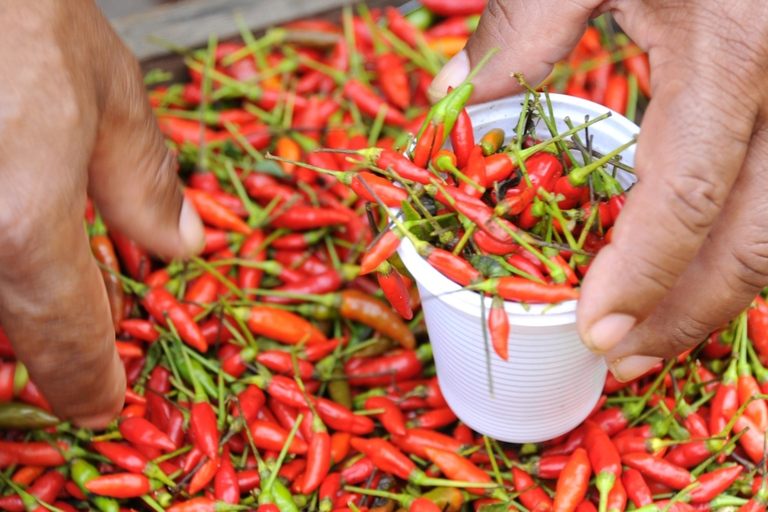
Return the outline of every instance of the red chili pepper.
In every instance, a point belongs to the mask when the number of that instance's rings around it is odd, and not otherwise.
[[[177,449],[176,445],[172,442],[168,435],[160,430],[144,418],[135,417],[127,418],[120,422],[119,427],[119,431],[124,438],[131,443],[141,445],[149,446],[170,452]]]
[[[634,43],[631,43],[622,49],[626,51],[635,51],[639,54],[625,58],[623,62],[626,69],[636,77],[639,89],[647,98],[651,98],[650,67],[648,54],[641,51]]]
[[[405,452],[421,458],[426,458],[427,454],[425,448],[430,447],[457,452],[466,447],[462,442],[439,432],[418,428],[409,428],[404,435],[393,434],[391,439],[392,443]]]
[[[186,143],[192,144],[196,147],[199,143],[201,138],[201,127],[199,122],[170,116],[158,116],[157,121],[160,128],[167,137],[180,146]],[[205,141],[209,142],[213,140],[215,135],[213,131],[207,128],[203,128],[202,136]]]
[[[600,494],[600,505],[599,510],[604,511],[611,491],[622,472],[621,459],[618,451],[608,435],[596,424],[588,420],[585,423],[586,430],[585,445],[592,468],[596,476],[596,486]]]
[[[223,501],[228,503],[235,504],[239,503],[241,490],[238,477],[232,464],[230,456],[229,449],[225,446],[222,456],[219,468],[214,478],[214,494],[217,500]]]
[[[579,504],[585,497],[589,482],[591,472],[591,468],[587,452],[582,448],[577,448],[573,453],[557,481],[555,497],[553,504],[553,512],[573,512]]]
[[[405,436],[407,432],[406,430],[405,419],[401,411],[392,401],[385,397],[372,396],[366,399],[364,409],[369,410],[384,409],[385,412],[374,415],[386,430],[393,435]]]
[[[219,438],[219,434],[217,426],[217,418],[212,406],[207,401],[198,401],[192,405],[190,413],[190,419],[189,434],[194,444],[198,446],[210,459],[218,459]]]
[[[635,506],[637,508],[653,503],[653,495],[642,474],[636,469],[629,468],[623,472],[621,479],[628,496]]]
[[[249,329],[255,334],[267,337],[288,344],[297,344],[302,342],[306,344],[322,343],[328,341],[324,334],[308,321],[292,312],[265,306],[254,306],[250,308],[242,308],[235,310],[235,314],[247,323]]]
[[[263,173],[253,172],[243,178],[243,184],[249,196],[256,200],[270,201],[277,196],[284,201],[289,201],[294,196],[295,192],[291,187],[281,184],[273,177]]]
[[[434,155],[438,153],[444,137],[444,124],[431,121],[425,125],[419,138],[416,142],[413,153],[412,161],[414,166],[421,168],[425,168]]]
[[[340,273],[335,269],[330,269],[321,274],[305,277],[299,282],[286,284],[272,288],[272,290],[287,293],[309,295],[331,293],[337,291],[343,284],[343,279]],[[292,304],[304,302],[300,299],[288,297],[272,296],[265,296],[261,302],[279,304]]]
[[[429,460],[439,467],[442,473],[448,478],[453,480],[466,482],[489,483],[492,481],[491,476],[467,459],[453,452],[432,447],[425,447],[425,451]],[[486,492],[482,489],[474,489],[470,488],[468,491],[475,494],[483,494]]]
[[[168,327],[168,319],[172,322],[182,340],[200,352],[205,353],[208,349],[208,344],[199,327],[186,309],[164,288],[149,288],[144,291],[141,303],[148,313],[164,326]]]
[[[190,200],[198,212],[205,223],[217,228],[229,230],[248,235],[252,232],[251,228],[236,214],[228,208],[222,205],[212,196],[207,192],[195,189],[187,188],[184,192],[186,198]]]
[[[709,430],[712,435],[716,435],[722,432],[728,421],[739,406],[738,393],[736,388],[736,384],[738,380],[737,371],[737,363],[736,359],[732,359],[723,375],[714,397],[711,401]]]
[[[493,298],[491,309],[488,315],[488,330],[490,334],[493,347],[497,355],[506,362],[509,358],[508,347],[509,331],[510,331],[508,315],[504,307],[504,301],[499,295]]]
[[[324,423],[334,430],[345,432],[356,435],[364,435],[372,432],[375,427],[374,421],[365,416],[356,415],[350,410],[343,406],[325,398],[319,397],[315,399],[315,406],[318,414]]]
[[[375,270],[380,264],[391,256],[396,251],[400,244],[402,238],[396,230],[388,230],[383,233],[374,244],[363,256],[360,267],[360,272],[362,276]]]
[[[122,284],[117,276],[120,274],[120,263],[115,253],[115,249],[111,240],[108,238],[106,228],[97,215],[92,227],[92,234],[90,238],[90,246],[95,259],[110,270],[103,269],[100,271],[105,285],[114,328],[116,332],[120,333],[120,322],[123,320],[125,312],[125,297]]]
[[[250,423],[248,427],[251,432],[255,445],[259,448],[280,451],[286,443],[289,433],[288,431],[275,424],[259,420],[255,420]],[[302,455],[307,453],[308,446],[306,442],[298,437],[294,437],[288,448],[288,453],[292,453]]]
[[[407,320],[413,319],[413,313],[410,302],[410,295],[401,275],[390,263],[385,260],[379,266],[377,272],[377,280],[383,292],[385,297],[393,308],[404,318]]]
[[[627,77],[623,74],[615,73],[608,78],[604,99],[604,105],[610,109],[624,115],[626,111],[629,92],[629,86]]]
[[[109,235],[113,242],[124,268],[130,277],[138,281],[142,281],[152,270],[152,265],[148,253],[135,242],[121,234],[113,229],[110,229]]]
[[[285,228],[293,230],[307,230],[339,224],[345,224],[351,220],[350,216],[345,212],[337,210],[298,205],[289,208],[272,220],[272,226],[276,228]]]
[[[303,478],[301,494],[309,495],[313,493],[321,484],[329,472],[331,465],[331,441],[329,433],[321,421],[317,417],[313,417],[312,426],[312,436],[308,448],[306,468]]]
[[[422,371],[422,359],[426,358],[431,351],[427,345],[422,345],[416,350],[402,349],[390,352],[382,356],[373,358],[352,358],[344,365],[344,372],[348,375],[350,384],[356,386],[367,386],[372,387],[386,385],[393,381],[398,382],[414,378]]]
[[[206,309],[200,304],[207,304],[215,301],[217,297],[220,283],[217,277],[209,273],[205,273],[194,281],[194,282],[187,290],[184,296],[184,300],[187,304],[186,307],[191,316],[196,316]]]
[[[755,349],[761,354],[768,355],[768,304],[760,295],[754,299],[753,304],[747,311],[747,320],[748,336],[754,345]]]
[[[219,459],[209,459],[192,475],[187,492],[191,495],[197,494],[200,491],[207,487],[210,482],[214,479],[219,467]]]
[[[699,485],[694,488],[689,492],[690,500],[694,503],[706,503],[712,500],[728,489],[736,480],[740,475],[743,467],[739,465],[725,467],[714,470],[699,476],[696,480]]]
[[[387,17],[389,30],[399,38],[412,47],[416,48],[416,36],[417,30],[415,26],[403,16],[403,15],[396,7],[389,6],[384,10]]]
[[[9,457],[5,460],[0,459],[3,463],[3,467],[7,467],[11,465],[27,465],[49,467],[61,465],[65,463],[65,458],[61,455],[60,450],[65,452],[69,449],[65,443],[57,443],[57,446],[53,446],[45,442],[20,442],[0,441],[0,452]]]
[[[551,510],[553,506],[553,501],[545,491],[540,487],[536,483],[530,474],[519,468],[513,466],[511,469],[515,492],[519,494],[519,498],[523,505],[530,511],[547,512]]]
[[[689,471],[674,465],[662,459],[659,459],[650,454],[644,453],[632,453],[630,454],[622,454],[621,459],[622,463],[641,472],[645,476],[664,483],[674,489],[682,489],[690,484],[694,480]]]
[[[148,493],[151,487],[149,479],[143,475],[132,473],[117,473],[115,474],[103,475],[90,480],[85,483],[85,488],[89,491],[97,495],[118,498],[133,498],[142,496]]]
[[[402,112],[396,108],[389,105],[372,90],[357,79],[349,79],[343,86],[344,95],[356,105],[361,112],[375,118],[381,109],[386,109],[384,116],[384,122],[389,125],[396,126],[402,126],[406,124],[407,120]]]
[[[25,491],[36,498],[38,502],[48,503],[52,503],[63,489],[66,482],[66,478],[62,473],[57,470],[51,470],[46,473],[35,480]],[[0,497],[0,508],[12,512],[22,512],[30,509],[27,509],[24,502],[20,496],[16,495],[8,495]],[[44,507],[38,507],[32,510],[38,510]]]
[[[411,100],[409,78],[405,71],[402,58],[397,54],[390,52],[384,52],[375,59],[375,64],[378,75],[380,88],[390,103],[402,110],[410,106]]]
[[[579,292],[567,284],[553,285],[535,282],[528,279],[512,276],[506,277],[488,279],[474,285],[473,288],[487,293],[496,294],[508,300],[530,303],[553,303],[578,299]]]
[[[353,438],[350,443],[354,448],[368,456],[377,468],[383,472],[390,473],[402,479],[409,480],[418,469],[414,463],[394,446],[385,440],[378,438]]]
[[[739,439],[739,444],[744,450],[753,462],[758,463],[763,458],[763,434],[751,420],[746,416],[742,415],[737,420],[734,426],[734,432],[737,433],[747,430]]]

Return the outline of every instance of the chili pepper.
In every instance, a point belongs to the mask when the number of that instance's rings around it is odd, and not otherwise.
[[[553,512],[573,512],[586,494],[587,489],[591,472],[591,468],[588,456],[586,450],[582,448],[577,448],[570,457],[568,462],[561,473],[557,481],[555,497],[553,504]]]
[[[494,296],[492,303],[490,312],[488,316],[488,331],[490,334],[493,347],[497,355],[506,362],[509,356],[508,350],[509,328],[509,319],[506,311],[504,308],[504,300],[499,296]]]
[[[755,424],[762,431],[768,430],[768,405],[764,399],[757,396],[761,393],[761,389],[756,379],[753,375],[749,363],[747,355],[747,343],[742,340],[739,346],[740,352],[740,356],[737,363],[737,369],[739,376],[737,381],[738,405],[744,405],[747,401],[751,399],[744,412]]]
[[[108,236],[106,227],[101,220],[100,216],[96,215],[95,221],[91,227],[90,242],[91,250],[95,259],[110,270],[102,269],[101,273],[104,281],[111,313],[113,325],[116,332],[120,332],[120,323],[124,317],[125,307],[125,298],[122,285],[116,274],[120,274],[120,264],[116,255],[114,245]]]
[[[5,402],[0,404],[0,429],[18,429],[22,430],[46,428],[59,424],[60,420],[55,416],[47,411],[35,406],[24,403],[16,402]]]
[[[389,5],[385,10],[385,13],[387,17],[388,27],[396,36],[412,47],[416,47],[416,29],[402,14],[399,10]]]
[[[641,472],[643,475],[656,480],[661,481],[675,489],[682,489],[689,485],[693,480],[691,474],[686,470],[670,463],[662,459],[659,459],[650,454],[644,453],[621,454],[621,459],[622,463]]]
[[[763,457],[763,436],[755,424],[746,416],[742,415],[736,420],[734,427],[734,432],[739,433],[746,430],[739,439],[739,444],[753,461],[757,464]]]
[[[464,16],[477,15],[481,13],[487,4],[487,0],[427,0],[421,3],[429,10],[438,15],[447,17],[456,16]]]
[[[391,52],[384,52],[376,57],[375,64],[379,77],[379,85],[383,93],[390,103],[402,110],[406,109],[411,104],[411,98],[409,84],[409,80],[404,68],[402,59],[396,54]]]
[[[280,451],[285,443],[289,435],[288,431],[274,424],[259,420],[254,420],[248,426],[254,440],[256,446],[263,449]],[[293,453],[301,455],[305,454],[308,448],[306,442],[295,436],[288,448],[288,453]]]
[[[394,446],[385,440],[377,438],[352,438],[351,445],[357,450],[369,457],[376,467],[382,471],[392,474],[405,480],[409,480],[418,469],[414,463]]]
[[[406,348],[413,348],[415,344],[415,337],[403,320],[396,314],[382,301],[357,290],[349,289],[339,292],[336,296],[340,315],[344,318],[362,323],[395,340]]]
[[[336,210],[297,205],[289,208],[272,220],[272,226],[276,228],[285,228],[293,230],[305,230],[312,229],[339,224],[345,224],[351,220],[348,214],[344,212]]]
[[[325,335],[309,322],[301,317],[289,311],[263,306],[254,306],[250,308],[238,308],[233,311],[235,315],[247,323],[248,328],[255,334],[267,337],[288,344],[297,344],[301,342],[308,344],[327,342]]]
[[[197,498],[192,498],[183,502],[178,502],[168,508],[168,512],[225,512],[241,510],[243,509],[238,505],[233,505],[228,503],[205,497],[199,497]]]
[[[81,459],[76,459],[70,464],[72,480],[76,483],[78,489],[99,509],[103,512],[118,512],[119,508],[117,501],[110,497],[100,496],[91,496],[85,485],[90,481],[101,476],[96,468],[89,463]]]
[[[733,412],[738,408],[738,393],[736,388],[736,384],[738,380],[737,371],[737,362],[734,358],[729,364],[722,378],[711,404],[709,431],[714,435],[719,434],[724,428]]]
[[[217,459],[219,446],[219,433],[217,427],[217,421],[216,414],[209,402],[196,400],[191,409],[190,416],[189,434],[194,444],[198,446],[210,459]]]
[[[375,426],[372,420],[368,417],[355,415],[352,411],[339,404],[323,398],[318,397],[315,401],[316,410],[325,424],[336,430],[350,433],[356,435],[364,435],[373,431]]]
[[[458,452],[464,447],[463,443],[449,436],[435,431],[418,428],[409,428],[404,435],[393,434],[391,440],[393,444],[405,452],[421,458],[426,458],[427,454],[425,450],[426,446],[454,452]]]
[[[210,482],[214,479],[219,467],[219,460],[218,459],[207,459],[193,474],[188,487],[187,492],[191,495],[197,494],[198,492],[207,487]]]
[[[757,351],[762,354],[768,354],[768,303],[761,297],[759,296],[754,299],[752,306],[747,311],[747,320],[748,336]]]
[[[157,121],[160,128],[167,137],[180,146],[187,143],[197,146],[201,138],[201,128],[199,122],[170,116],[158,116]],[[214,132],[207,128],[203,128],[202,137],[207,143],[214,139]]]
[[[26,494],[35,498],[33,508],[27,508],[23,497],[18,495],[9,495],[0,497],[0,508],[13,512],[22,512],[26,510],[38,510],[38,502],[48,503],[52,503],[63,488],[67,478],[58,470],[51,470],[38,478],[25,490]]]
[[[186,198],[190,200],[198,212],[205,223],[217,228],[233,231],[247,235],[252,232],[251,228],[236,214],[228,208],[221,204],[207,192],[195,189],[187,188],[184,192]]]
[[[331,465],[331,439],[327,430],[318,416],[313,414],[312,423],[312,436],[308,448],[306,470],[303,477],[302,488],[301,492],[306,495],[313,493],[321,484],[329,472]]]
[[[448,407],[441,408],[426,412],[408,422],[409,429],[414,427],[430,429],[438,429],[449,425],[456,421],[457,418],[454,412]]]
[[[427,122],[424,126],[414,148],[412,160],[414,166],[421,168],[425,168],[434,155],[438,153],[444,137],[444,131],[445,127],[443,123]]]
[[[553,303],[577,299],[580,293],[568,284],[552,285],[531,281],[527,279],[513,276],[507,277],[493,278],[468,286],[472,289],[498,295],[507,300],[534,303]]]
[[[13,482],[21,485],[28,486],[45,472],[46,468],[41,466],[24,466],[15,472],[11,480]]]
[[[369,273],[376,269],[380,264],[394,254],[400,244],[401,238],[394,228],[383,233],[369,250],[364,255],[361,262],[360,269],[361,275]]]
[[[707,503],[728,489],[740,475],[743,467],[739,465],[725,467],[714,470],[699,476],[696,480],[699,485],[691,490],[688,494],[692,503]]]
[[[619,73],[614,73],[608,78],[603,102],[605,106],[623,115],[626,111],[629,92],[628,78],[624,75]]]
[[[378,397],[374,396],[368,398],[365,403],[365,409],[369,410],[384,409],[385,413],[377,414],[375,417],[381,422],[385,429],[393,435],[404,436],[407,434],[404,417],[402,413],[393,402],[385,397]]]
[[[629,468],[624,471],[621,477],[622,482],[627,492],[628,497],[637,508],[651,504],[653,501],[653,496],[642,474],[637,469]]]
[[[616,481],[608,496],[607,500],[606,509],[610,512],[623,512],[625,511],[628,499],[628,494],[620,478],[616,480]]]
[[[169,451],[173,451],[177,448],[168,436],[144,418],[133,417],[127,418],[120,422],[119,426],[119,430],[122,436],[131,443],[155,447],[162,450]]]
[[[386,124],[394,126],[403,126],[407,121],[403,113],[394,107],[390,106],[373,91],[357,79],[349,79],[343,86],[343,91],[346,97],[350,99],[360,110],[363,113],[375,118],[381,109],[386,109],[383,119]]]
[[[535,483],[532,477],[528,473],[521,469],[513,466],[511,469],[515,491],[519,494],[519,499],[526,508],[531,511],[546,512],[552,509],[553,501],[545,491]]]
[[[117,473],[97,477],[85,482],[85,487],[88,491],[98,495],[114,498],[130,498],[139,497],[148,493],[151,487],[150,481],[146,476],[133,473]]]
[[[113,229],[110,229],[109,235],[124,267],[128,275],[133,279],[141,281],[152,271],[152,264],[149,256],[146,251],[135,242]]]
[[[265,237],[261,230],[255,229],[244,241],[239,251],[239,256],[247,261],[260,262],[266,260],[266,251],[264,245]],[[244,266],[239,266],[238,273],[238,286],[242,289],[254,289],[259,288],[263,274],[263,270],[259,268]],[[252,293],[246,292],[246,296],[252,300],[256,295]]]
[[[625,58],[623,62],[627,70],[636,77],[639,89],[647,98],[651,98],[650,71],[650,67],[648,54],[640,51],[634,43],[631,43],[622,49],[627,52],[637,52],[635,55]]]
[[[14,464],[28,466],[26,465],[49,467],[57,466],[64,464],[65,460],[59,450],[67,451],[68,447],[63,443],[57,443],[56,447],[44,442],[20,442],[0,441],[0,452],[9,456],[8,463],[4,467]]]
[[[305,277],[301,282],[295,283],[289,283],[271,289],[275,291],[291,294],[322,294],[334,292],[340,288],[343,283],[343,279],[339,271],[335,269],[330,269],[321,274]],[[289,304],[302,302],[301,300],[289,297],[277,296],[267,296],[262,299],[262,302],[281,304]]]
[[[231,461],[229,450],[226,446],[223,451],[219,468],[214,479],[214,492],[216,499],[222,501],[233,504],[239,503],[241,490],[238,476],[235,471]]]
[[[618,451],[608,435],[594,423],[588,420],[585,422],[586,430],[585,447],[589,457],[592,468],[596,475],[596,486],[600,494],[599,512],[604,512],[607,508],[608,497],[616,481],[621,475],[622,469],[621,465],[622,461]]]
[[[164,326],[168,327],[168,318],[172,321],[181,339],[192,347],[204,354],[208,348],[207,343],[199,328],[187,311],[165,288],[142,288],[140,292],[142,306],[159,322]]]
[[[374,358],[353,358],[345,364],[344,371],[349,377],[350,384],[357,386],[379,386],[389,384],[392,380],[396,382],[410,379],[419,374],[422,368],[422,361],[428,360],[431,355],[431,349],[429,345],[422,345],[415,350],[402,349],[391,352],[382,357]]]
[[[413,319],[413,312],[410,303],[410,295],[400,273],[386,260],[379,265],[377,272],[377,279],[385,297],[396,311],[407,320]]]

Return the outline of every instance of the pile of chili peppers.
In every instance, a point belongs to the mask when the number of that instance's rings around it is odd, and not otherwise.
[[[323,20],[296,21],[257,38],[244,29],[242,43],[219,43],[212,37],[207,50],[185,53],[191,82],[153,89],[151,96],[161,125],[177,153],[186,195],[207,224],[204,255],[187,262],[162,263],[107,226],[90,206],[85,212],[93,252],[102,269],[128,383],[124,410],[106,432],[90,432],[59,421],[0,334],[0,509],[12,511],[139,510],[172,511],[407,511],[516,510],[521,512],[700,511],[738,508],[741,512],[764,512],[768,498],[766,476],[768,305],[762,297],[703,344],[628,384],[608,376],[602,397],[587,421],[562,437],[540,444],[510,445],[479,435],[457,420],[440,393],[414,285],[392,251],[405,235],[452,279],[481,291],[514,300],[550,302],[572,298],[592,256],[610,239],[610,227],[623,198],[612,172],[623,163],[593,151],[585,127],[555,135],[544,94],[529,90],[520,123],[507,134],[491,131],[474,144],[463,107],[472,83],[462,84],[433,109],[428,106],[425,89],[442,62],[471,34],[483,2],[431,0],[407,18],[395,9],[344,11],[340,26]],[[596,100],[603,82],[589,65],[607,66],[643,92],[643,75],[630,61],[640,55],[598,22],[569,62],[558,65],[550,84],[579,83]],[[555,142],[541,143],[535,129],[542,122]],[[401,208],[403,219],[390,226],[386,208]],[[505,296],[507,289],[534,291],[539,295]],[[453,152],[441,150],[444,139],[451,139]],[[636,108],[633,94],[627,94],[628,109]],[[604,60],[589,56],[607,50]]]

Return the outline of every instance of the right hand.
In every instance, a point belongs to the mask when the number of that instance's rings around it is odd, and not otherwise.
[[[149,250],[165,257],[184,257],[201,249],[204,242],[201,222],[193,207],[184,201],[178,183],[174,161],[157,126],[147,99],[138,64],[91,0],[38,0],[31,2],[0,0],[0,165],[0,322],[10,339],[15,352],[58,415],[89,428],[102,428],[120,412],[125,394],[125,372],[115,349],[114,334],[102,276],[92,257],[82,219],[88,193],[108,225],[128,235]]]
[[[763,0],[720,1],[711,0],[490,0],[476,33],[470,38],[464,51],[451,60],[430,87],[434,97],[443,95],[449,85],[457,85],[493,46],[502,49],[476,76],[474,101],[484,101],[521,91],[509,73],[520,72],[531,85],[544,80],[556,62],[566,57],[582,36],[590,16],[609,10],[625,32],[650,55],[652,99],[644,117],[635,157],[637,180],[614,229],[613,240],[597,257],[584,281],[578,308],[578,327],[583,340],[595,352],[604,354],[616,377],[625,381],[642,375],[664,357],[672,357],[701,342],[710,333],[744,310],[768,281],[768,182],[764,168],[768,153],[766,118],[768,103],[768,4]]]

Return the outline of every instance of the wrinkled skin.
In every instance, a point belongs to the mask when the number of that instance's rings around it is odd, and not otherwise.
[[[643,120],[635,160],[638,180],[614,229],[613,240],[595,260],[585,280],[578,308],[578,327],[585,344],[596,352],[603,353],[617,377],[626,380],[641,375],[661,358],[674,356],[702,341],[711,332],[745,309],[763,286],[768,284],[768,175],[764,170],[768,157],[766,122],[768,63],[768,3],[761,0],[607,0],[490,0],[477,32],[434,81],[430,93],[439,98],[449,85],[456,85],[490,48],[499,47],[501,52],[477,75],[474,102],[485,101],[521,91],[513,79],[506,78],[510,72],[521,72],[529,83],[538,83],[547,76],[555,62],[567,56],[583,34],[589,18],[609,10],[631,38],[650,54],[652,99]]]
[[[125,233],[153,252],[168,257],[185,257],[203,246],[202,224],[191,206],[184,205],[173,162],[152,115],[137,63],[90,0],[44,0],[32,2],[0,0],[0,223],[0,322],[9,336],[16,353],[60,417],[94,429],[105,426],[121,409],[125,391],[125,374],[114,345],[114,333],[102,277],[91,255],[82,219],[87,195],[91,196],[107,224]]]

